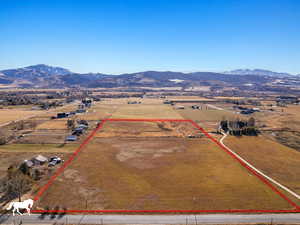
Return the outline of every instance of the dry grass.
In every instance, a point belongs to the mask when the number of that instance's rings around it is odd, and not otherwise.
[[[282,199],[256,177],[248,173],[248,171],[213,143],[206,138],[188,139],[175,137],[169,138],[95,138],[79,155],[75,160],[44,194],[37,206],[42,207],[64,206],[70,209],[125,209],[137,210],[154,209],[160,210],[171,209],[276,209],[291,209],[287,202]],[[64,193],[68,189],[68,196]]]
[[[214,99],[207,98],[196,96],[167,96],[167,99],[172,100],[192,100],[207,101],[214,101]]]
[[[203,104],[203,109],[201,110],[195,110],[190,108],[189,106],[185,107],[185,109],[180,109],[176,111],[184,118],[193,120],[200,123],[200,125],[207,129],[207,131],[216,131],[218,127],[220,121],[225,118],[230,120],[232,119],[241,118],[241,116],[224,110],[206,109],[206,108]]]
[[[264,172],[268,175],[281,183],[285,185],[300,195],[300,153],[294,150],[264,137],[244,137],[240,138],[229,136],[231,137],[226,138],[224,143],[247,160],[256,167]]]
[[[88,120],[100,120],[106,118],[111,117],[112,113],[114,113],[117,109],[119,106],[120,105],[115,103],[109,104],[108,105],[106,101],[103,102],[98,102],[94,103],[90,109],[88,109],[88,112],[77,116],[79,117],[77,118]]]
[[[40,124],[35,128],[37,129],[67,129],[67,121],[65,120],[60,119],[56,119],[54,120],[49,120]]]
[[[289,105],[286,107],[277,107],[274,112],[270,113],[264,112],[259,113],[254,116],[258,122],[259,125],[266,125],[262,130],[268,132],[263,132],[265,135],[274,140],[289,147],[296,149],[300,152],[300,115],[299,113],[300,109],[300,105]]]
[[[190,135],[199,136],[203,134],[189,123],[187,122],[119,122],[121,121],[115,122],[109,122],[104,124],[103,128],[94,136],[99,137],[186,137]]]
[[[65,153],[70,152],[74,152],[78,146],[77,144],[30,144],[10,144],[8,145],[1,145],[0,148],[0,152],[4,152],[13,154],[19,152],[32,152],[36,153],[53,152],[53,153],[57,152],[61,152]]]
[[[118,108],[115,113],[112,114],[112,118],[143,118],[145,119],[150,118],[171,119],[182,119],[182,118],[179,113],[178,113],[171,107],[172,106],[159,104],[155,105],[151,105],[137,104],[135,105],[123,105]]]
[[[42,113],[43,113],[43,111],[35,110],[14,109],[0,109],[0,125],[5,123],[17,120],[25,119],[31,117],[38,115]]]
[[[0,109],[0,125],[3,124],[14,121],[18,120],[22,120],[32,118],[37,120],[40,119],[48,119],[52,116],[56,115],[57,112],[66,112],[75,110],[77,108],[77,104],[75,103],[71,103],[73,104],[68,104],[58,108],[47,110],[49,111],[39,110],[32,110],[25,107],[17,107],[4,109]]]

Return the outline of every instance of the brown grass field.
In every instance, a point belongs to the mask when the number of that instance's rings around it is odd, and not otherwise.
[[[207,110],[205,105],[202,105],[203,109],[197,110],[196,110],[189,108],[190,104],[189,104],[187,105],[186,105],[185,109],[181,109],[175,110],[184,118],[193,120],[197,122],[209,132],[217,130],[219,123],[222,119],[232,119],[241,118],[241,116],[233,113],[234,112],[230,112],[223,110],[210,109],[208,108]],[[197,104],[200,105],[202,104]]]
[[[97,209],[162,210],[169,209],[173,210],[246,209],[292,209],[288,203],[276,194],[256,177],[252,175],[236,161],[191,126],[183,123],[129,122],[108,122],[95,136],[79,155],[55,181],[45,193],[37,204],[37,208],[63,206],[69,209]],[[126,99],[107,99],[103,101],[94,103],[87,113],[76,115],[73,119],[84,119],[90,121],[92,130],[98,121],[107,118],[127,118],[190,119],[196,121],[208,131],[216,131],[219,121],[224,118],[234,119],[240,116],[229,111],[212,109],[194,110],[187,106],[184,110],[175,109],[170,105],[162,104],[163,99],[124,98]],[[77,103],[47,111],[35,111],[21,108],[5,109],[0,109],[0,124],[2,119],[6,122],[34,115],[33,119],[42,121],[35,129],[32,134],[38,134],[42,132],[59,133],[48,137],[29,136],[29,142],[36,139],[41,142],[54,144],[11,144],[0,146],[0,173],[4,172],[10,164],[41,153],[46,156],[50,154],[62,154],[65,158],[76,149],[85,136],[81,137],[80,142],[63,145],[53,143],[59,139],[63,143],[64,135],[59,136],[63,130],[67,136],[66,123],[68,118],[53,120],[49,117],[59,112],[66,112],[76,110]],[[264,172],[293,190],[299,194],[300,190],[299,152],[263,137],[246,137],[240,138],[228,137],[225,143]],[[283,111],[265,114],[254,114],[259,123],[266,123],[268,127],[280,127],[285,126],[295,130],[299,129],[299,106],[289,106]],[[127,104],[128,101],[141,101],[141,104]],[[199,138],[186,138],[190,135],[195,135]]]
[[[300,151],[300,117],[299,113],[300,109],[300,105],[289,105],[286,107],[276,107],[274,112],[264,112],[256,113],[254,116],[257,121],[258,125],[265,125],[261,130],[265,136],[284,145],[297,150]]]
[[[67,129],[67,121],[63,119],[57,119],[53,120],[48,120],[38,125],[38,126],[35,128],[39,130],[40,129]]]
[[[105,123],[103,127],[95,136],[98,137],[188,137],[189,135],[198,136],[202,136],[202,133],[197,129],[193,127],[190,123],[184,122],[127,122],[121,121],[123,122],[113,122]]]
[[[175,111],[174,111],[172,107],[168,105],[156,104],[158,105],[151,105],[140,104],[136,105],[124,105],[120,107],[112,114],[112,118],[140,118],[147,119],[151,118],[168,119],[182,119],[182,115],[181,117],[180,114]]]
[[[0,125],[2,125],[5,123],[11,122],[13,121],[31,118],[38,119],[42,119],[49,118],[52,116],[56,115],[57,112],[66,111],[71,111],[77,108],[77,104],[71,103],[73,104],[68,104],[64,106],[53,109],[47,110],[49,111],[41,110],[32,110],[28,108],[24,107],[18,107],[10,108],[0,109]]]
[[[32,111],[34,110],[15,109],[0,109],[0,125],[1,125],[5,123],[17,120],[25,119],[26,118],[41,114],[43,111],[36,110]]]
[[[53,153],[57,152],[58,154],[59,152],[66,153],[74,152],[77,147],[80,145],[72,143],[71,143],[69,144],[15,144],[1,145],[0,148],[0,152],[6,153],[10,153],[14,154],[19,152],[40,153],[46,153],[48,152]]]
[[[233,150],[249,161],[252,164],[256,167],[260,169],[268,175],[300,195],[300,152],[295,151],[295,150],[263,137],[243,137],[239,138],[230,136],[225,139],[224,143]]]
[[[37,204],[38,208],[59,206],[71,209],[118,209],[141,210],[177,210],[240,209],[291,209],[290,205],[259,180],[207,138],[200,138],[192,139],[180,137],[115,137],[103,138],[95,137],[78,156],[56,180],[44,194]],[[137,125],[127,125],[129,131]],[[151,124],[148,129],[154,129]],[[67,189],[69,194],[64,194]]]

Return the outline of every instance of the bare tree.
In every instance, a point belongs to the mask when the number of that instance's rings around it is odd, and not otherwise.
[[[67,125],[68,129],[73,130],[75,127],[75,122],[72,118],[72,120],[67,120]]]
[[[14,167],[10,167],[8,170],[7,175],[5,189],[5,194],[7,197],[7,199],[12,199],[17,197],[19,200],[20,202],[21,200],[21,196],[30,190],[32,185],[32,180],[29,176],[22,173],[18,168]]]
[[[7,143],[8,142],[8,138],[6,134],[1,130],[0,131],[0,145],[3,145]]]
[[[255,120],[252,116],[250,119],[249,117],[248,123],[248,127],[254,127],[255,125]]]

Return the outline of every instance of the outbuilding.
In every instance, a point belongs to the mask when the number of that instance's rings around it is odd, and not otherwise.
[[[77,136],[73,135],[68,136],[66,137],[66,141],[76,141],[77,140]]]
[[[45,157],[41,155],[39,155],[34,158],[32,160],[35,166],[36,165],[42,165],[48,161],[49,160]]]
[[[31,160],[24,160],[24,163],[27,168],[32,168],[34,166],[34,162]]]

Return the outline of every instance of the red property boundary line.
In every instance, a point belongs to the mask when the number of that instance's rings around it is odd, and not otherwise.
[[[300,213],[300,207],[294,202],[290,199],[271,183],[265,178],[259,174],[254,170],[229,151],[218,141],[214,138],[200,126],[192,120],[176,119],[119,119],[105,119],[101,121],[98,125],[82,143],[75,151],[67,161],[52,175],[47,183],[39,190],[37,194],[34,198],[35,201],[39,200],[42,195],[50,186],[54,181],[64,170],[76,157],[79,153],[93,138],[97,131],[99,131],[103,126],[105,122],[110,121],[137,122],[186,122],[190,123],[199,130],[207,137],[219,146],[223,150],[236,160],[245,168],[251,173],[261,180],[265,184],[270,188],[277,194],[295,208],[294,210],[268,210],[250,209],[242,210],[244,209],[222,210],[32,210],[32,212],[37,213],[72,213],[76,212],[87,213],[148,213]]]

